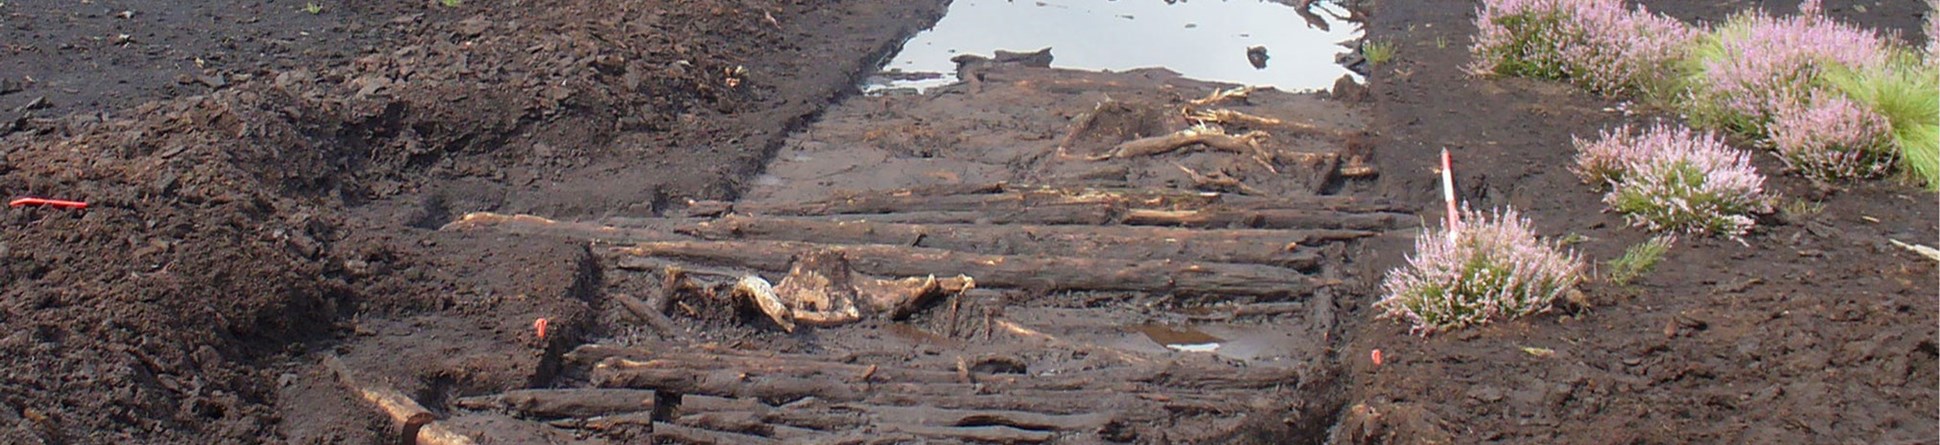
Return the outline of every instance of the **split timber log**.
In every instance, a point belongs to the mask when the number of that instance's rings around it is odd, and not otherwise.
[[[943,439],[979,443],[1039,443],[1051,440],[1055,434],[1048,432],[1026,430],[1004,426],[985,426],[941,427],[921,425],[886,424],[881,426],[886,432],[902,433],[936,439]]]
[[[713,412],[683,415],[676,419],[674,423],[679,425],[710,430],[721,431],[761,436],[765,437],[774,436],[775,432],[774,425],[762,419],[759,413],[747,411],[735,412]]]
[[[1269,229],[1328,229],[1383,230],[1411,226],[1414,221],[1403,212],[1407,208],[1385,202],[1323,197],[1255,200],[1233,200],[1229,203],[1188,206],[1180,208],[1144,208],[1111,202],[1059,203],[1033,207],[1021,204],[992,205],[984,208],[925,210],[906,212],[865,212],[810,215],[822,220],[916,224],[1043,225],[1073,225],[1102,226],[1115,223],[1124,225],[1217,228],[1239,227]],[[1132,215],[1193,214],[1218,215],[1215,221],[1178,221]]]
[[[461,398],[453,401],[453,405],[466,409],[481,410],[505,410],[527,418],[546,419],[576,417],[589,417],[638,412],[651,412],[654,407],[654,391],[633,389],[613,389],[578,388],[574,389],[545,389],[515,390],[493,395]]]
[[[773,438],[788,443],[843,443],[827,439],[831,436],[827,431],[835,431],[859,429],[867,425],[857,419],[844,423],[812,422],[816,427],[803,427],[786,421],[773,414],[765,415],[761,413],[749,411],[731,411],[729,412],[707,412],[683,416],[672,422],[678,425],[710,430],[754,435]]]
[[[1336,139],[1345,139],[1351,136],[1352,132],[1344,130],[1323,128],[1312,124],[1286,121],[1281,119],[1258,116],[1228,109],[1196,111],[1189,114],[1190,118],[1201,121],[1231,124],[1254,128],[1282,129],[1298,133],[1311,134]]]
[[[713,221],[697,223],[681,229],[683,233],[710,240],[764,240],[815,242],[833,244],[872,244],[923,247],[975,253],[1017,255],[1063,255],[1126,259],[1146,258],[1274,265],[1305,270],[1319,263],[1319,254],[1301,247],[1369,236],[1374,232],[1351,230],[1205,230],[1136,226],[1068,226],[1018,225],[1014,226],[897,224],[860,221],[840,222],[754,216],[731,215]]]
[[[794,372],[768,373],[737,369],[699,369],[676,367],[642,367],[634,368],[600,367],[593,371],[593,380],[599,387],[649,389],[678,393],[752,399],[773,405],[781,405],[809,398],[833,402],[866,402],[878,397],[910,397],[917,400],[980,394],[1005,394],[1027,399],[1031,393],[1042,394],[1126,392],[1131,393],[1166,393],[1165,389],[1139,382],[1083,382],[1069,378],[1016,380],[1012,384],[938,382],[934,383],[882,382],[858,383],[851,379],[828,376],[805,376]],[[1074,394],[1070,402],[1081,406],[1088,405],[1083,396]],[[1028,409],[1029,403],[1004,407],[1008,409]]]
[[[612,251],[627,256],[672,258],[780,273],[788,271],[792,258],[810,252],[825,250],[843,254],[859,273],[882,276],[966,275],[982,286],[1047,290],[1154,292],[1188,295],[1219,295],[1277,297],[1307,295],[1319,284],[1296,270],[1265,265],[1157,260],[1122,260],[1067,256],[1036,255],[1026,256],[987,255],[928,248],[875,245],[832,245],[785,241],[686,241],[678,242],[651,242]],[[626,267],[626,258],[620,258],[621,267]]]
[[[757,203],[736,203],[735,211],[741,213],[778,216],[816,216],[862,214],[883,214],[946,211],[1014,211],[1038,208],[1082,208],[1103,206],[1124,209],[1157,209],[1172,210],[1227,206],[1245,209],[1320,209],[1363,212],[1406,210],[1392,203],[1346,196],[1321,195],[1282,197],[1254,197],[1164,189],[1074,188],[1018,186],[999,183],[976,186],[957,186],[953,188],[918,188],[856,193],[816,202],[763,204]]]
[[[725,412],[694,414],[678,419],[674,424],[703,430],[770,437],[786,441],[830,442],[845,443],[834,438],[828,431],[852,430],[867,427],[871,429],[870,436],[879,438],[886,432],[899,437],[894,443],[941,439],[979,443],[1033,443],[1046,441],[1054,437],[1054,432],[1015,427],[998,423],[977,424],[984,421],[1003,422],[1003,418],[942,414],[925,418],[924,408],[870,407],[866,410],[873,413],[886,409],[903,409],[911,412],[894,416],[902,420],[928,420],[928,423],[903,422],[894,420],[850,418],[844,423],[831,422],[844,417],[838,414],[797,410],[777,410],[767,413],[745,412]],[[969,423],[961,425],[939,424],[935,421],[953,418]],[[1019,412],[1021,419],[1042,419],[1047,416]],[[817,427],[802,427],[802,423]]]
[[[1215,127],[1191,127],[1165,135],[1142,138],[1121,143],[1105,154],[1089,158],[1094,161],[1155,155],[1166,153],[1194,145],[1203,145],[1218,150],[1254,156],[1257,161],[1272,169],[1270,162],[1272,156],[1260,143],[1270,136],[1262,131],[1254,131],[1238,135],[1229,134]]]
[[[781,443],[773,439],[755,435],[696,428],[665,422],[653,422],[653,431],[654,443],[678,443],[702,445],[715,445],[774,444]]]
[[[941,409],[1025,411],[1061,415],[1080,415],[1100,412],[1100,407],[1123,407],[1114,414],[1126,421],[1156,420],[1163,417],[1162,401],[1173,400],[1176,396],[1103,390],[1020,390],[989,394],[968,393],[958,394],[913,394],[881,393],[871,396],[867,403],[896,406],[929,406]]]
[[[1114,222],[1116,209],[1109,206],[1087,205],[1083,206],[1059,206],[988,210],[934,211],[870,214],[843,214],[808,217],[832,221],[859,221],[910,224],[948,224],[1013,225],[1028,224],[1039,225],[1067,225],[1100,226]]]
[[[861,415],[859,411],[851,409],[836,409],[830,402],[819,400],[804,400],[777,407],[756,403],[751,407],[740,409],[690,410],[683,413],[678,420],[682,424],[697,426],[702,423],[715,423],[705,428],[768,435],[773,433],[755,432],[763,428],[745,424],[750,421],[771,426],[785,427],[774,432],[789,433],[788,428],[822,431],[837,431],[861,428],[875,423]]]
[[[581,239],[617,243],[630,243],[648,241],[667,241],[689,239],[673,232],[675,220],[656,220],[663,227],[615,227],[583,222],[557,221],[537,216],[520,214],[510,215],[487,212],[474,212],[466,214],[459,219],[440,227],[439,231],[452,231],[475,230],[487,228],[500,232],[527,235],[542,235],[565,236]]]
[[[632,358],[613,358],[596,365],[596,372],[620,372],[639,369],[683,369],[701,371],[726,370],[762,375],[785,375],[809,378],[824,378],[847,383],[961,383],[955,371],[932,370],[841,363],[801,358],[806,356],[772,357],[745,356],[669,351],[653,351],[636,355]],[[1019,380],[1013,375],[998,375],[991,378],[991,382],[1013,383]]]
[[[1195,208],[1219,202],[1220,194],[1165,190],[1127,189],[1044,188],[999,185],[1001,191],[981,193],[935,194],[921,189],[910,189],[881,192],[860,193],[810,203],[750,204],[737,205],[735,210],[744,213],[784,216],[808,216],[842,214],[868,214],[940,211],[1015,209],[1038,207],[1081,207],[1105,204],[1136,208]]]
[[[958,373],[945,370],[830,362],[799,354],[764,356],[721,354],[655,348],[615,351],[592,368],[592,379],[602,387],[648,389],[721,397],[754,398],[778,404],[809,397],[835,402],[857,402],[882,394],[941,396],[1006,393],[1091,391],[1154,392],[1256,391],[1261,389],[1291,386],[1302,381],[1302,369],[1271,367],[1230,368],[1148,360],[1131,365],[1045,376],[1017,374],[978,374],[965,383]]]
[[[435,415],[412,399],[400,392],[387,386],[366,383],[353,374],[336,356],[326,356],[322,363],[339,378],[340,383],[354,391],[390,418],[395,426],[401,443],[424,445],[470,445],[474,443],[470,438],[451,430],[436,421]]]
[[[757,399],[772,405],[779,405],[811,397],[832,401],[849,402],[864,400],[871,391],[912,392],[932,391],[939,388],[920,384],[883,384],[871,385],[844,383],[833,379],[786,376],[752,376],[729,370],[657,369],[654,368],[614,371],[595,368],[594,381],[599,387],[616,388],[648,388],[682,394],[694,394],[724,397]],[[970,391],[969,385],[958,385],[957,391]]]
[[[1235,227],[1273,229],[1291,229],[1296,228],[1315,229],[1385,230],[1413,222],[1407,215],[1384,212],[1362,213],[1347,213],[1321,210],[1275,209],[1246,210],[1228,209],[1161,210],[1132,209],[1126,212],[1120,222],[1129,225],[1144,225],[1213,228],[1231,228]]]
[[[620,227],[578,222],[559,222],[531,216],[471,213],[443,230],[491,230],[509,233],[559,236],[607,244],[728,239],[808,241],[836,244],[881,244],[926,247],[982,253],[1027,254],[1076,252],[1104,258],[1160,258],[1282,265],[1303,269],[1318,260],[1291,247],[1365,237],[1408,220],[1396,214],[1340,212],[1331,210],[1249,209],[1222,207],[1189,210],[1130,209],[1117,214],[1124,226],[1106,225],[1114,219],[1107,208],[1078,219],[1040,219],[1023,214],[995,215],[1009,225],[993,226],[992,213],[930,212],[931,218],[904,213],[816,218],[730,215],[712,220],[662,219],[629,219]],[[1257,228],[1261,230],[1185,230],[1180,227],[1219,229],[1230,227]]]
[[[903,424],[916,424],[932,426],[961,426],[980,425],[1003,426],[1031,430],[1060,431],[1088,431],[1103,427],[1112,420],[1110,416],[1098,413],[1064,415],[1012,410],[978,410],[948,409],[928,407],[845,404],[841,407],[862,411],[870,414],[879,422]]]
[[[1219,105],[1230,100],[1243,103],[1249,99],[1251,93],[1258,91],[1258,87],[1245,86],[1236,88],[1220,89],[1215,89],[1203,98],[1191,100],[1185,104],[1188,110]]]
[[[1204,321],[1220,321],[1259,316],[1269,316],[1309,312],[1315,310],[1303,302],[1272,302],[1268,303],[1256,303],[1208,307],[1186,314],[1189,319]]]
[[[655,297],[656,303],[649,303],[627,294],[609,294],[609,298],[618,303],[630,313],[639,318],[662,336],[670,336],[679,331],[670,318],[666,316],[664,303],[667,299],[667,292],[663,291],[662,295]]]

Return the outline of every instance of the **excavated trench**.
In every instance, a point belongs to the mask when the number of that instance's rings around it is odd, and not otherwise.
[[[1414,208],[1375,197],[1364,90],[1334,44],[1354,36],[1357,8],[1307,2],[1023,3],[847,1],[660,3],[551,0],[542,6],[347,2],[312,11],[103,10],[112,5],[3,5],[31,65],[0,63],[1,192],[89,199],[89,210],[9,209],[0,239],[1,321],[31,327],[6,336],[0,441],[27,443],[636,443],[973,442],[1287,443],[1324,441],[1345,400],[1339,350],[1346,308],[1369,287],[1356,257],[1365,242],[1412,229]],[[185,18],[215,20],[262,55],[230,55],[231,38],[170,33],[87,34]],[[98,57],[115,70],[71,71]]]
[[[598,437],[652,437],[694,443],[784,443],[899,440],[961,442],[1311,443],[1324,441],[1343,405],[1339,359],[1344,307],[1368,287],[1353,258],[1360,240],[1414,227],[1413,210],[1362,191],[1380,173],[1368,160],[1367,117],[1355,102],[1354,77],[1328,57],[1321,66],[1340,76],[1338,92],[1292,92],[1192,79],[1162,68],[1097,71],[1060,68],[1055,45],[1049,53],[956,57],[953,82],[893,86],[838,102],[790,136],[737,200],[677,202],[655,216],[578,219],[486,212],[470,213],[441,228],[445,232],[552,237],[589,245],[617,317],[604,319],[610,337],[571,348],[548,387],[453,398],[457,411],[498,413]],[[1297,26],[1291,7],[1270,4]]]

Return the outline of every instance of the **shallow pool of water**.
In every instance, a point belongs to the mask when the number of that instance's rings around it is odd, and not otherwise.
[[[1324,89],[1349,71],[1335,62],[1335,54],[1347,51],[1340,44],[1360,37],[1359,25],[1333,17],[1348,15],[1344,9],[1328,3],[1316,4],[1311,10],[1326,23],[1326,30],[1308,24],[1291,5],[1257,0],[1199,1],[1134,0],[954,0],[945,16],[931,29],[914,36],[882,69],[905,75],[872,77],[863,87],[872,91],[905,87],[922,89],[955,82],[953,57],[964,54],[989,56],[997,50],[1027,52],[1049,47],[1054,57],[1053,67],[1118,71],[1161,66],[1191,78],[1295,90]],[[1251,47],[1262,47],[1267,58],[1257,67],[1248,54]],[[931,79],[907,79],[909,73],[939,73]]]

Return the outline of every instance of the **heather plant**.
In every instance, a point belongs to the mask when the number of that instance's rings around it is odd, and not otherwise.
[[[1889,123],[1886,118],[1836,94],[1819,93],[1814,95],[1808,104],[1794,104],[1780,109],[1769,129],[1772,145],[1788,166],[1809,177],[1825,181],[1877,177],[1891,170],[1895,156]]]
[[[1714,135],[1660,124],[1634,134],[1627,126],[1604,134],[1596,141],[1578,140],[1577,174],[1587,181],[1602,180],[1611,187],[1604,200],[1610,208],[1626,215],[1632,224],[1654,231],[1714,234],[1734,237],[1744,234],[1755,222],[1748,214],[1771,211],[1771,201],[1763,192],[1763,179],[1750,164],[1747,153],[1729,147]]]
[[[1832,70],[1824,75],[1828,88],[1863,108],[1884,118],[1888,126],[1892,148],[1896,149],[1899,163],[1929,188],[1940,189],[1940,93],[1940,67],[1932,58],[1924,62],[1910,49],[1898,49],[1888,63],[1870,68]]]
[[[1892,47],[1875,32],[1831,20],[1820,15],[1817,0],[1808,0],[1803,4],[1799,15],[1782,18],[1753,13],[1736,15],[1699,40],[1683,63],[1682,88],[1687,92],[1678,102],[1694,124],[1701,127],[1725,129],[1756,138],[1763,138],[1767,126],[1782,107],[1806,101],[1824,82],[1822,76],[1826,71],[1844,68],[1861,69],[1879,66],[1887,62]]]
[[[1673,157],[1640,164],[1629,174],[1629,178],[1606,195],[1605,202],[1613,209],[1626,215],[1633,225],[1660,232],[1683,232],[1737,237],[1747,232],[1755,223],[1750,214],[1771,211],[1770,200],[1762,194],[1763,179],[1750,165],[1745,152],[1684,152]]]
[[[1621,0],[1485,0],[1477,12],[1478,33],[1471,48],[1477,59],[1471,70],[1504,75],[1566,80],[1608,96],[1659,92],[1674,66],[1699,34],[1689,26],[1671,18],[1652,14],[1642,7],[1632,10],[1625,8]]]
[[[1416,240],[1416,252],[1404,267],[1389,272],[1382,285],[1387,295],[1375,304],[1382,317],[1406,321],[1412,325],[1411,332],[1422,335],[1500,320],[1506,320],[1547,310],[1559,298],[1582,281],[1584,266],[1581,257],[1535,235],[1528,222],[1512,209],[1498,213],[1464,212],[1463,222],[1452,229],[1430,230]]]
[[[1588,140],[1573,136],[1573,144],[1578,150],[1572,171],[1586,183],[1598,187],[1612,186],[1620,181],[1635,164],[1649,160],[1656,149],[1697,140],[1691,137],[1684,137],[1660,126],[1638,135],[1628,125],[1601,132],[1598,139]]]

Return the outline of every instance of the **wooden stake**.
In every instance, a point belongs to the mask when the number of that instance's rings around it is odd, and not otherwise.
[[[437,423],[433,414],[414,400],[389,387],[361,382],[335,355],[323,357],[323,365],[337,375],[340,383],[354,391],[390,418],[396,427],[399,443],[423,445],[473,445],[472,440]]]
[[[1444,147],[1441,152],[1441,165],[1442,187],[1447,213],[1445,226],[1452,241],[1460,223],[1452,175],[1452,162],[1449,150]]]

